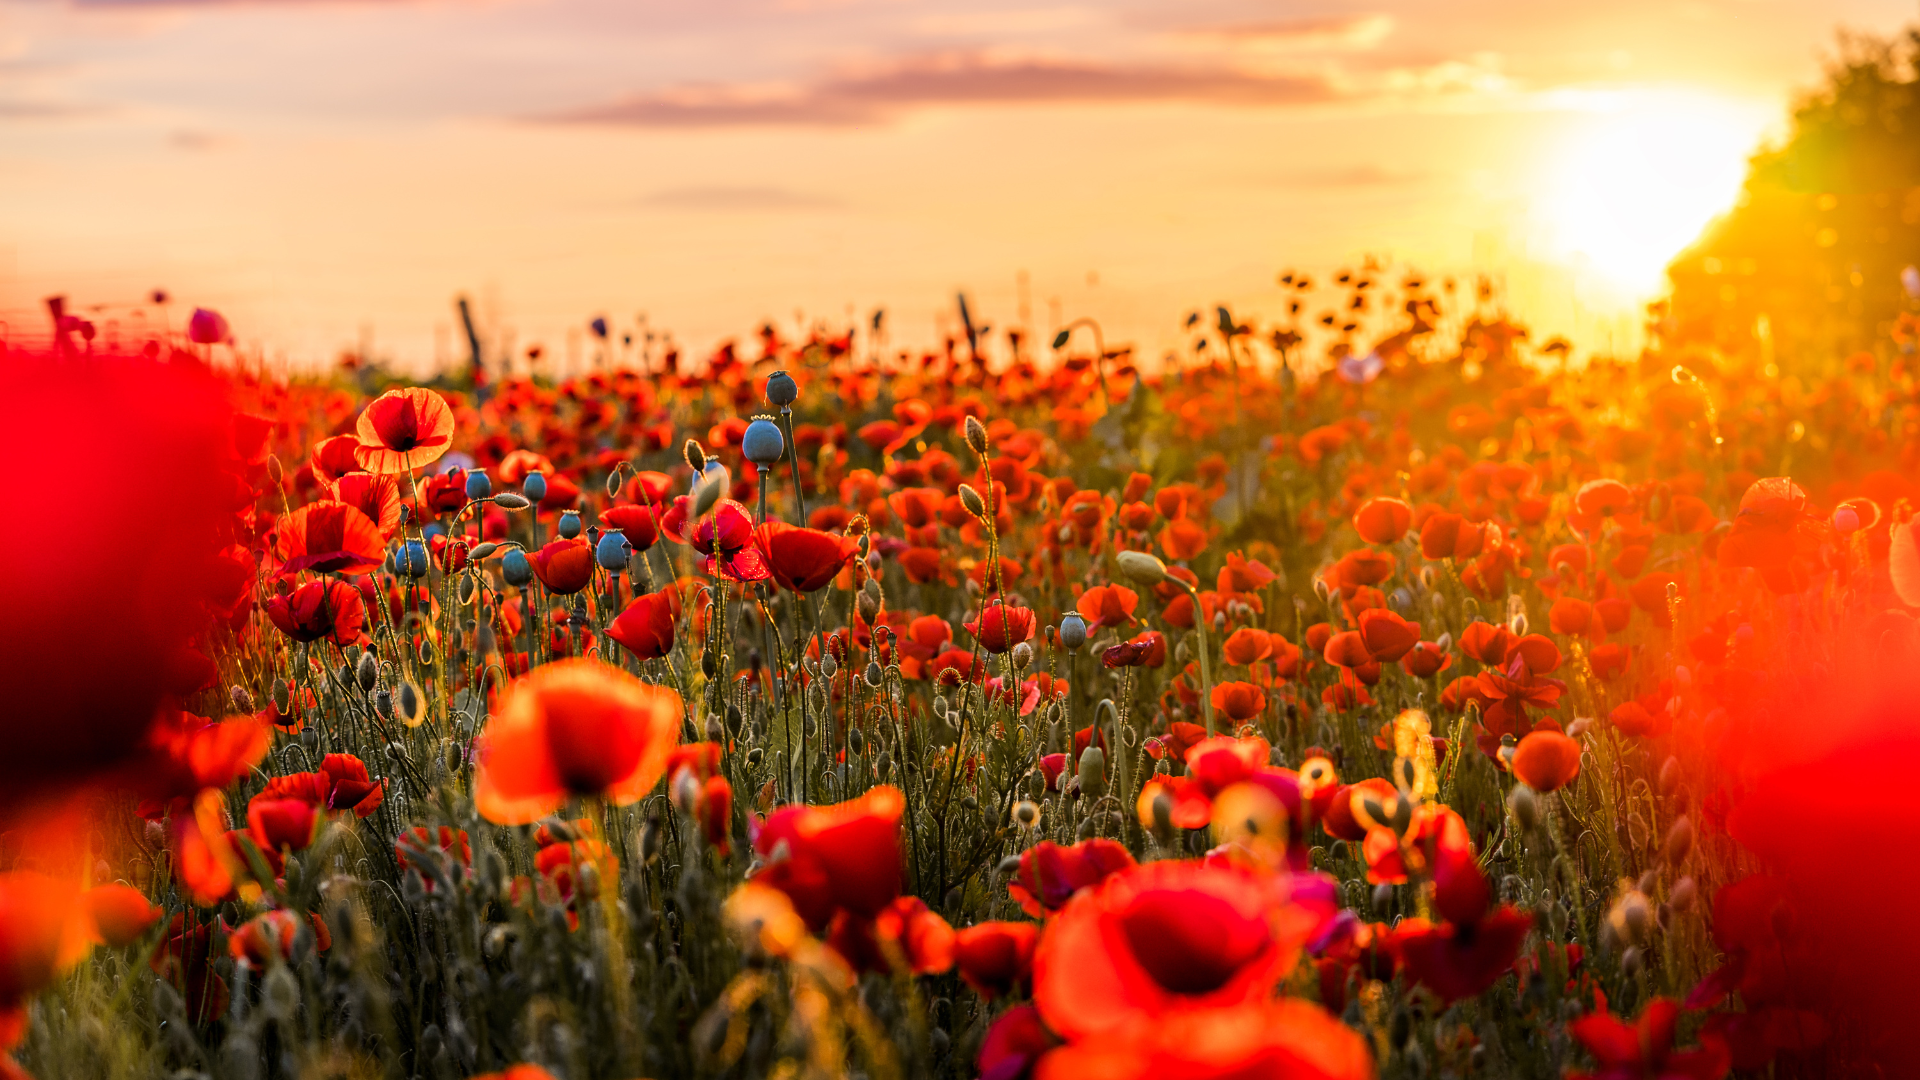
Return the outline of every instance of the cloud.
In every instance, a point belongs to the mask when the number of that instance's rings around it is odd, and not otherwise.
[[[1072,103],[1108,104],[1177,101],[1244,106],[1302,105],[1332,100],[1338,95],[1323,77],[1142,64],[1128,65],[1041,58],[1000,58],[981,53],[952,53],[914,57],[878,68],[838,75],[797,87],[683,86],[538,118],[548,122],[693,128],[759,125],[858,125],[882,122],[908,109],[929,107]]]
[[[1395,19],[1387,14],[1367,14],[1354,16],[1246,23],[1206,27],[1187,27],[1176,32],[1182,36],[1201,38],[1269,51],[1338,50],[1357,50],[1370,49],[1382,42],[1395,28]]]
[[[101,115],[105,111],[101,106],[48,101],[0,100],[0,121],[25,120],[63,120]]]
[[[640,201],[646,207],[692,211],[737,212],[811,210],[832,210],[841,208],[842,204],[834,199],[773,187],[698,186],[662,190],[649,195]]]

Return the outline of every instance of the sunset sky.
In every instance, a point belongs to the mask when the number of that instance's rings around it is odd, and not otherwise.
[[[932,342],[962,289],[988,322],[1014,323],[1024,295],[1035,327],[1086,314],[1151,352],[1173,341],[1184,311],[1222,301],[1267,316],[1282,304],[1275,273],[1292,265],[1324,270],[1371,253],[1451,273],[1475,266],[1503,273],[1513,306],[1538,326],[1600,348],[1659,282],[1661,265],[1734,197],[1746,153],[1779,124],[1793,92],[1813,82],[1840,26],[1886,33],[1917,14],[1912,0],[1639,0],[1577,5],[1499,0],[1032,4],[971,0],[0,0],[0,320],[38,333],[50,292],[119,321],[153,287],[227,314],[240,341],[298,359],[324,359],[358,342],[415,365],[453,351],[453,296],[470,293],[498,338],[558,351],[595,314],[629,328],[640,314],[698,351],[767,319],[848,321],[885,306],[897,342]]]

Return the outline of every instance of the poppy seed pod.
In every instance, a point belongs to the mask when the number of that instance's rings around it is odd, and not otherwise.
[[[1138,551],[1124,551],[1115,556],[1115,561],[1122,574],[1143,585],[1155,585],[1167,580],[1169,576],[1167,568],[1162,560],[1148,552]]]
[[[772,404],[783,409],[791,406],[798,396],[798,385],[786,370],[777,370],[768,376],[765,386],[766,399]]]
[[[1086,644],[1087,636],[1087,627],[1084,619],[1078,611],[1069,611],[1063,616],[1058,631],[1059,638],[1061,645],[1070,651],[1076,651]]]
[[[742,438],[742,452],[746,459],[758,466],[765,466],[778,462],[784,453],[785,445],[784,437],[778,425],[769,416],[759,416],[750,422]]]
[[[522,493],[531,503],[538,503],[545,499],[548,491],[548,485],[545,475],[538,471],[532,471],[527,474],[522,482]]]
[[[570,510],[562,514],[557,525],[557,532],[562,538],[570,540],[578,537],[582,530],[582,520],[577,512]]]
[[[468,470],[465,479],[464,491],[468,499],[475,500],[484,499],[491,495],[492,489],[490,479],[484,470]]]
[[[510,586],[523,587],[531,581],[533,576],[532,566],[524,550],[515,547],[506,553],[501,562],[502,577]]]
[[[595,559],[598,565],[610,571],[619,571],[627,566],[631,552],[631,546],[622,533],[610,530],[602,535],[595,549]]]
[[[393,558],[395,573],[410,578],[424,577],[428,572],[430,561],[425,545],[417,540],[407,540],[395,552]]]
[[[1016,644],[1011,653],[1016,670],[1024,671],[1031,665],[1033,658],[1033,650],[1031,644],[1023,641]]]

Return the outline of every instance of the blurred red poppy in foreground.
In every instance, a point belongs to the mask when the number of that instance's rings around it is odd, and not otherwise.
[[[1181,1011],[1103,1037],[1076,1042],[1045,1053],[1034,1065],[1033,1080],[1077,1080],[1096,1076],[1102,1080],[1162,1080],[1169,1077],[1298,1078],[1317,1080],[1370,1080],[1375,1074],[1372,1054],[1364,1038],[1318,1005],[1284,998],[1227,1008]]]
[[[783,891],[808,925],[817,931],[824,928],[839,909],[871,919],[899,895],[901,886],[900,819],[905,809],[904,793],[892,786],[880,786],[853,800],[826,807],[791,805],[775,810],[756,831],[752,843],[767,865],[753,880]]]
[[[24,1035],[27,1021],[25,1000],[87,954],[91,930],[78,888],[36,872],[0,873],[0,1052],[12,1049]]]
[[[1021,853],[1018,868],[1008,883],[1009,894],[1030,915],[1038,917],[1061,908],[1082,889],[1098,884],[1113,874],[1132,867],[1136,861],[1123,845],[1111,839],[1095,837],[1064,847],[1050,841],[1044,841]]]
[[[529,824],[559,809],[570,796],[601,796],[623,806],[645,797],[660,777],[678,737],[684,713],[679,695],[668,688],[650,685],[599,661],[580,658],[548,663],[510,684],[482,738],[474,793],[476,808],[491,821],[503,824]]]

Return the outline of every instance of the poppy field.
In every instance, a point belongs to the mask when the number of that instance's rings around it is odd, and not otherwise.
[[[72,335],[0,358],[15,506],[4,562],[10,744],[0,763],[0,1032],[7,1076],[264,1078],[1021,1077],[1787,1077],[1912,1075],[1906,1018],[1920,994],[1913,773],[1920,764],[1918,303],[1855,348],[1774,353],[1762,343],[1699,340],[1656,320],[1643,353],[1619,360],[1540,342],[1470,289],[1377,271],[1334,285],[1391,315],[1365,347],[1319,350],[1311,325],[1196,312],[1188,352],[1148,365],[1076,324],[1040,352],[967,341],[893,354],[829,326],[790,341],[773,329],[707,357],[609,357],[565,377],[465,370],[419,386],[366,366],[289,379],[234,349],[214,312],[123,356]]]

